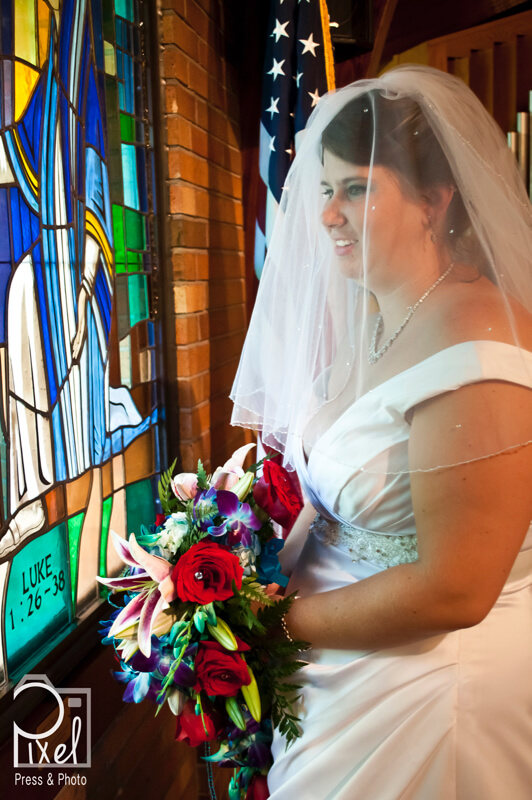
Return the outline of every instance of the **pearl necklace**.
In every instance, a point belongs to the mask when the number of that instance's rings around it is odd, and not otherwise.
[[[415,312],[424,301],[434,290],[450,273],[455,265],[453,261],[447,269],[426,291],[413,306],[410,306],[407,314],[404,320],[398,328],[379,350],[376,350],[377,339],[382,331],[383,323],[382,314],[378,315],[372,339],[369,347],[368,360],[370,365],[374,364],[381,358],[394,342],[410,320]]]

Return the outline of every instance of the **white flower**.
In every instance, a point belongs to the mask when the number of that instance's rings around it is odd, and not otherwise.
[[[240,545],[232,548],[232,552],[239,558],[240,565],[244,570],[244,576],[249,576],[256,571],[256,560],[261,551],[260,543],[257,536],[253,535],[254,540],[251,547],[247,547]]]
[[[175,554],[179,548],[188,531],[188,527],[186,519],[186,515],[183,511],[169,515],[166,519],[159,537],[158,545],[162,548],[171,552],[171,554]]]

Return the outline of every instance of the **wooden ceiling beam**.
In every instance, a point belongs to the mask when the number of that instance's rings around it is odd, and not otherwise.
[[[377,76],[387,38],[396,8],[398,0],[386,0],[384,8],[378,24],[373,50],[371,52],[370,59],[367,71],[366,77],[372,78]]]

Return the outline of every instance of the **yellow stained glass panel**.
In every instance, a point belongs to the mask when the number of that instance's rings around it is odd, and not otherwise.
[[[51,13],[47,4],[42,0],[38,0],[38,16],[39,38],[39,63],[41,67],[46,60],[48,54]]]
[[[14,61],[15,85],[15,122],[19,121],[30,101],[35,86],[39,77],[39,73],[36,69],[18,61]]]
[[[34,65],[38,65],[37,54],[36,31],[35,4],[35,0],[15,0],[14,5],[14,49],[16,55]]]

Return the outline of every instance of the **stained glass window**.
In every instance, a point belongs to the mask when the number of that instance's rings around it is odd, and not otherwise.
[[[0,685],[25,673],[74,627],[79,616],[99,600],[95,574],[108,574],[119,567],[108,540],[111,528],[123,537],[153,517],[153,481],[159,467],[160,413],[155,370],[159,333],[151,306],[157,263],[152,112],[149,65],[147,58],[148,4],[137,0],[2,0],[0,37],[0,594],[4,611],[0,641]]]

